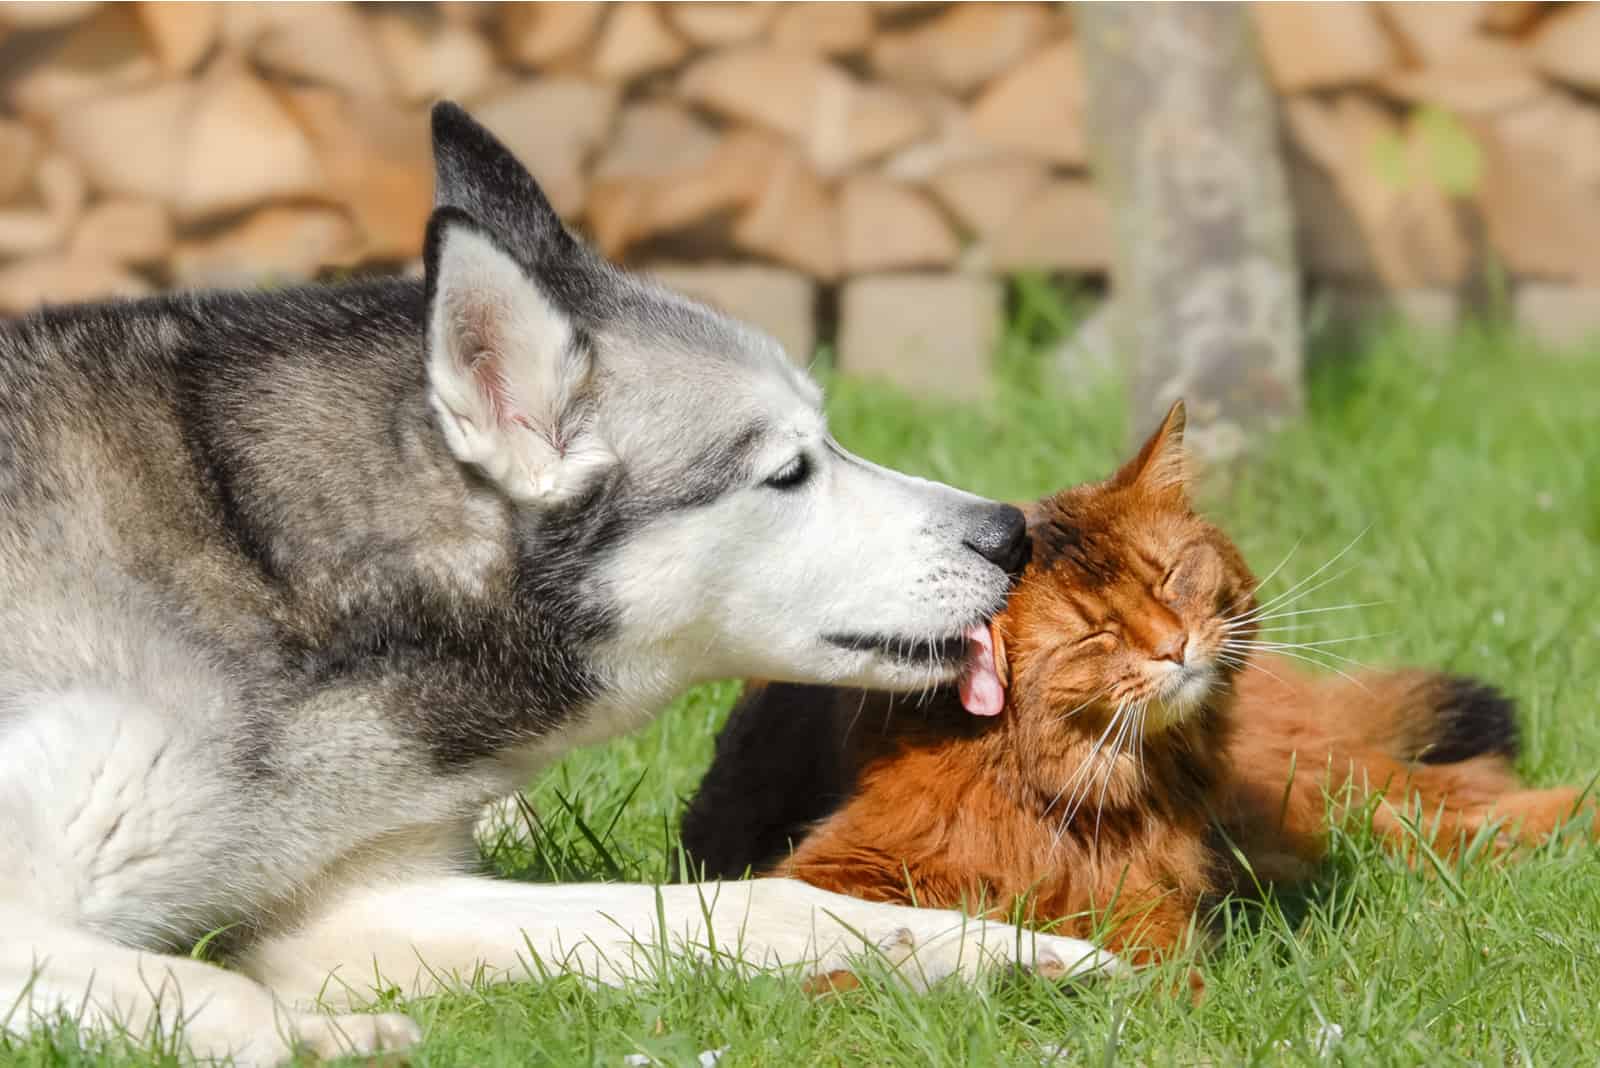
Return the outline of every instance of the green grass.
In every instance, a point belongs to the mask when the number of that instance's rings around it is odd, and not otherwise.
[[[1035,981],[943,988],[919,997],[879,983],[847,996],[814,1003],[789,984],[686,965],[664,980],[624,991],[587,991],[568,981],[473,990],[408,1005],[429,1036],[410,1061],[417,1066],[620,1064],[627,1053],[647,1053],[663,1064],[693,1064],[700,1050],[726,1048],[723,1065],[866,1064],[1591,1064],[1600,1045],[1600,852],[1581,845],[1553,846],[1514,866],[1471,864],[1431,878],[1388,860],[1364,834],[1338,834],[1324,875],[1310,887],[1261,902],[1235,902],[1215,917],[1224,934],[1207,962],[1208,1000],[1194,1009],[1132,980],[1067,993]],[[1415,662],[1481,675],[1517,696],[1526,733],[1522,769],[1538,784],[1589,780],[1600,764],[1600,353],[1546,354],[1487,327],[1447,339],[1391,332],[1318,363],[1307,421],[1280,437],[1264,461],[1204,502],[1263,573],[1299,544],[1268,592],[1282,589],[1353,543],[1308,604],[1387,602],[1358,612],[1311,616],[1309,638],[1388,632],[1338,650],[1368,664]],[[1108,472],[1125,450],[1121,400],[1113,387],[1073,399],[1050,388],[1026,335],[1048,332],[1049,308],[1019,313],[996,397],[980,407],[915,402],[872,384],[830,381],[831,421],[839,440],[876,460],[1002,498],[1025,498]],[[682,803],[693,790],[737,685],[720,683],[685,696],[646,731],[566,758],[529,791],[539,830],[534,843],[496,851],[499,867],[522,878],[665,878]],[[171,1055],[95,1046],[80,1052],[69,1028],[0,1046],[0,1059],[19,1064],[161,1063]],[[1326,1024],[1342,1034],[1318,1050]]]

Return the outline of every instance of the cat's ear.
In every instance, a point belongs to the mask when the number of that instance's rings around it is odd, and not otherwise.
[[[1119,470],[1112,478],[1113,486],[1136,487],[1151,493],[1174,493],[1186,497],[1189,485],[1189,468],[1183,443],[1186,415],[1184,401],[1180,399],[1173,404],[1159,427],[1145,442],[1136,456]]]
[[[527,171],[499,142],[455,105],[439,104],[433,113],[437,205],[428,226],[425,254],[429,396],[449,447],[459,461],[477,467],[514,501],[553,503],[573,494],[612,459],[592,419],[593,356],[580,333],[545,284],[545,277],[569,268],[576,253],[560,221]]]
[[[1005,638],[1003,628],[999,626],[991,626],[991,639],[993,643],[993,657],[995,669],[1002,687],[1009,687],[1011,680]]]

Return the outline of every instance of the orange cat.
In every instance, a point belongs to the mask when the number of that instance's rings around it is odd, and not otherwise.
[[[685,850],[711,874],[732,877],[752,868],[868,899],[1006,912],[1021,902],[1033,922],[1060,921],[1060,932],[1085,937],[1103,930],[1107,945],[1135,964],[1159,958],[1187,941],[1199,903],[1240,883],[1226,840],[1239,845],[1259,878],[1293,878],[1323,855],[1329,793],[1348,806],[1373,804],[1374,827],[1403,851],[1417,840],[1406,812],[1419,802],[1428,826],[1438,816],[1437,847],[1448,853],[1495,820],[1509,821],[1497,844],[1541,839],[1576,812],[1577,790],[1526,790],[1510,768],[1517,740],[1510,702],[1471,680],[1418,671],[1375,674],[1355,680],[1309,677],[1284,658],[1257,655],[1256,628],[1272,611],[1255,604],[1256,581],[1230,540],[1189,506],[1181,442],[1184,414],[1180,403],[1132,461],[1105,482],[1068,489],[1031,509],[1033,558],[992,629],[994,672],[981,663],[967,686],[927,701],[792,685],[757,686],[747,693],[718,742],[718,755],[684,821]],[[985,700],[982,679],[995,672],[1007,684],[1003,702]]]

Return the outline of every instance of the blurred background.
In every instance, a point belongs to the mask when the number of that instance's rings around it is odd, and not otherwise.
[[[1584,3],[1326,3],[1181,6],[945,3],[372,3],[0,3],[0,315],[41,304],[186,287],[278,284],[356,272],[415,270],[432,191],[425,108],[441,96],[461,100],[529,164],[560,211],[606,253],[766,327],[802,359],[819,350],[845,372],[883,377],[911,390],[968,396],[982,391],[1018,284],[1045,282],[1072,297],[1055,358],[1080,377],[1109,364],[1117,335],[1144,361],[1143,408],[1223,382],[1200,400],[1200,424],[1238,408],[1245,424],[1297,410],[1301,327],[1387,315],[1445,330],[1465,316],[1497,315],[1554,344],[1579,341],[1600,321],[1600,109],[1600,6]],[[1117,334],[1104,299],[1120,292],[1144,335]],[[1225,367],[1204,345],[1244,352]]]

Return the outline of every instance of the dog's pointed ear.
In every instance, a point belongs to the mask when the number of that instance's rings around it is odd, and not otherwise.
[[[503,145],[455,104],[441,103],[432,111],[436,175],[436,207],[429,221],[424,255],[430,399],[452,453],[463,463],[475,465],[515,501],[555,501],[571,495],[612,458],[592,422],[593,365],[590,348],[545,281],[569,269],[581,254],[530,174]]]
[[[463,212],[508,245],[513,253],[536,265],[574,254],[576,243],[530,172],[505,145],[457,104],[446,101],[436,104],[430,113],[435,167],[435,209],[453,208]]]
[[[1174,492],[1186,498],[1189,485],[1189,468],[1183,442],[1186,419],[1184,400],[1180,399],[1174,402],[1161,424],[1144,443],[1137,455],[1120,469],[1111,479],[1113,486],[1138,487],[1150,492]]]

